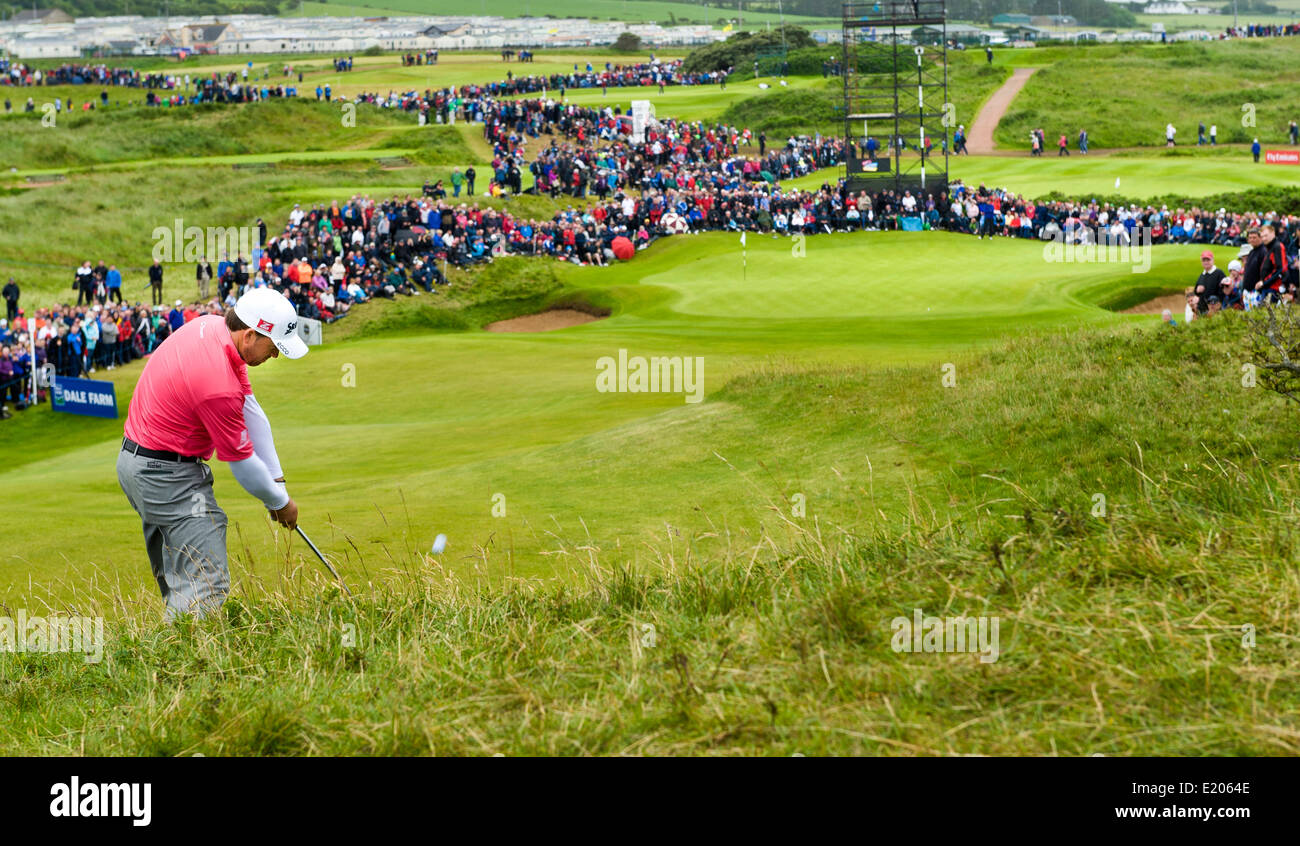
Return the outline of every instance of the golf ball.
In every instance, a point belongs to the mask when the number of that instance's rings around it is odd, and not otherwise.
[[[432,546],[432,552],[435,554],[441,554],[445,548],[447,539],[444,534],[438,534],[435,539]]]

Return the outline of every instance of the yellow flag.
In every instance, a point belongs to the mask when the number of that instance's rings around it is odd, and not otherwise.
[[[548,34],[554,34],[558,33],[558,28],[553,28],[548,30]]]
[[[732,31],[733,27],[731,24],[728,24],[723,27],[722,31],[724,32],[728,32]]]

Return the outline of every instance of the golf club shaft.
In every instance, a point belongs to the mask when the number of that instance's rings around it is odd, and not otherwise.
[[[343,588],[348,595],[352,596],[351,592],[346,583],[335,569],[327,560],[316,546],[299,526],[295,527],[297,532]]]

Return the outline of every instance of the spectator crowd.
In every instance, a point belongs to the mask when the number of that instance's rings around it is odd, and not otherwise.
[[[198,314],[221,311],[250,288],[269,286],[286,294],[300,315],[330,323],[367,299],[430,294],[447,283],[447,267],[467,268],[511,253],[600,266],[616,260],[622,238],[637,250],[660,238],[717,230],[780,236],[871,230],[917,229],[1084,243],[1104,238],[1131,243],[1139,227],[1153,242],[1241,247],[1238,265],[1216,275],[1212,253],[1187,298],[1195,314],[1294,297],[1300,217],[1189,206],[1119,205],[1094,201],[1034,201],[1009,191],[954,183],[934,191],[851,190],[842,178],[804,189],[780,184],[859,155],[854,142],[818,134],[793,136],[769,145],[766,135],[720,123],[660,119],[634,139],[632,118],[616,107],[583,106],[529,94],[597,85],[712,84],[726,76],[682,75],[676,63],[646,63],[553,75],[384,97],[364,95],[359,101],[481,123],[493,155],[482,180],[486,196],[544,193],[567,206],[543,218],[478,204],[475,169],[453,171],[451,196],[441,182],[426,184],[422,194],[378,199],[363,195],[306,208],[296,204],[284,225],[272,234],[259,219],[259,247],[253,254],[197,263],[195,305],[161,306],[162,268],[150,268],[154,306],[124,304],[121,273],[112,265],[84,263],[74,274],[77,304],[37,310],[36,358],[30,358],[15,289],[1,334],[0,383],[18,401],[24,375],[49,363],[59,375],[78,376],[116,367],[152,352],[174,330]],[[862,150],[871,157],[879,148],[869,140]]]

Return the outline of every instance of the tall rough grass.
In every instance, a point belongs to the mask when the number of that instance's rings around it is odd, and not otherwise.
[[[862,461],[839,472],[857,513],[838,522],[791,513],[791,485],[775,467],[755,489],[768,514],[751,530],[725,526],[684,538],[668,528],[648,563],[633,564],[632,550],[600,547],[587,537],[550,536],[555,578],[545,581],[481,576],[512,549],[492,539],[440,561],[414,551],[395,514],[393,539],[370,553],[341,532],[335,544],[357,597],[350,599],[297,550],[234,537],[234,595],[221,614],[199,622],[164,625],[154,595],[128,595],[103,575],[80,574],[75,598],[55,608],[110,618],[105,659],[96,665],[68,655],[0,655],[0,750],[6,753],[174,755],[466,754],[1296,755],[1300,750],[1296,616],[1300,603],[1295,525],[1298,482],[1289,412],[1275,399],[1240,384],[1240,327],[1227,317],[1177,331],[1046,336],[1020,341],[960,366],[955,388],[944,388],[933,369],[808,371],[777,365],[734,382],[714,401],[754,403],[816,427],[853,427],[863,432]],[[890,620],[920,610],[936,616],[998,616],[1001,657],[988,664],[969,654],[911,654],[892,651]],[[254,579],[246,562],[269,557],[279,562],[274,578]],[[880,432],[890,432],[905,452],[884,450]]]

